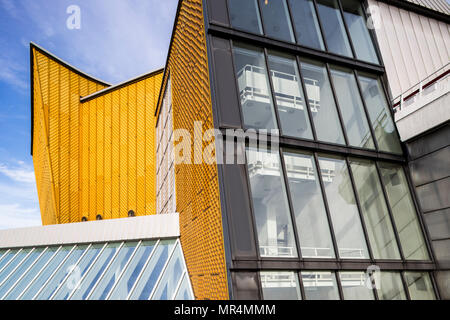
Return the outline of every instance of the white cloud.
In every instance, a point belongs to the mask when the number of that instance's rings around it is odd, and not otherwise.
[[[20,204],[14,203],[16,204],[0,204],[0,229],[11,229],[29,227],[34,226],[38,226],[42,225],[38,208],[30,208],[24,207]]]
[[[4,164],[0,164],[0,173],[6,176],[12,180],[16,182],[22,183],[26,183],[30,184],[35,182],[35,177],[33,169],[29,168],[23,161],[18,161],[16,166],[12,167]]]

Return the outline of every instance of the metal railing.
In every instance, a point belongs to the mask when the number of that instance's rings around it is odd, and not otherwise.
[[[399,111],[411,105],[416,102],[417,98],[435,91],[439,88],[439,84],[447,80],[450,73],[450,63],[448,63],[442,67],[413,86],[398,96],[393,99],[393,104],[394,112]]]

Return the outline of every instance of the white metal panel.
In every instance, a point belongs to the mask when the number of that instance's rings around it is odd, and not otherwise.
[[[10,248],[55,245],[83,243],[121,241],[147,239],[159,239],[179,237],[179,214],[175,214],[143,216],[119,219],[104,220],[67,224],[7,230],[0,230],[0,248]]]
[[[440,60],[438,49],[437,49],[431,29],[429,21],[429,19],[423,16],[420,16],[420,19],[425,38],[429,49],[431,54],[431,59],[433,62],[433,69],[436,70],[445,64]]]

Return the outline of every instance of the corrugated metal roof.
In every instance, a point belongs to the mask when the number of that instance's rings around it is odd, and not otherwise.
[[[405,0],[408,2],[413,3],[432,10],[446,14],[450,14],[450,5],[447,0]]]

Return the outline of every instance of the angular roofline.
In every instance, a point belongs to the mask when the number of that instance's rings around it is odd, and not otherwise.
[[[53,54],[49,52],[40,46],[33,42],[30,42],[30,88],[31,122],[31,138],[30,153],[33,157],[34,129],[34,64],[33,49],[35,49],[49,58],[53,60],[59,64],[67,68],[77,74],[86,78],[90,80],[98,83],[105,86],[110,86],[112,85],[104,81],[98,79],[88,74],[81,71]]]
[[[450,15],[446,14],[443,12],[434,9],[429,6],[421,5],[418,4],[409,0],[378,0],[378,1],[394,6],[398,8],[417,13],[417,14],[441,21],[448,24],[450,23]]]
[[[154,76],[163,72],[165,68],[160,68],[155,70],[138,76],[120,83],[101,90],[93,93],[87,96],[83,97],[80,98],[80,103],[84,103],[101,96],[129,85],[146,79],[150,77]]]
[[[111,84],[99,79],[92,76],[76,68],[67,62],[56,56],[33,42],[30,42],[30,47],[36,49],[45,55],[54,60],[60,64],[66,67],[72,71],[80,75],[98,83],[109,87]]]

